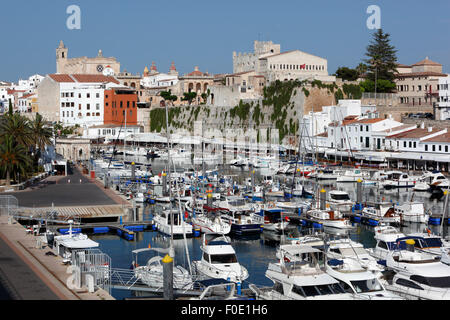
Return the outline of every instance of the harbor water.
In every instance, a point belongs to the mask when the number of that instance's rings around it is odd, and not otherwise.
[[[259,234],[245,237],[230,236],[239,262],[249,271],[249,277],[243,282],[243,288],[247,288],[250,283],[260,286],[271,286],[272,282],[264,276],[268,263],[276,261],[276,249],[282,239],[314,233],[321,230],[296,225],[288,234],[276,234],[265,231]],[[155,231],[137,232],[134,240],[128,241],[116,235],[108,234],[96,234],[90,235],[91,239],[98,242],[102,251],[111,257],[112,267],[129,269],[135,258],[132,251],[136,249],[155,247],[165,248],[169,247],[170,238]],[[363,186],[363,202],[378,201],[386,201],[400,204],[409,201],[416,201],[423,202],[426,209],[431,211],[435,215],[442,215],[445,197],[427,192],[415,192],[411,189],[384,190],[373,186]],[[342,190],[348,192],[351,200],[356,201],[356,183],[338,183],[334,181],[316,181],[305,179],[304,185],[315,190]],[[357,223],[354,223],[355,228],[349,230],[347,235],[353,240],[361,243],[367,248],[375,247],[374,232],[373,227]],[[186,238],[190,262],[201,259],[201,237]],[[440,233],[440,226],[414,223],[405,223],[399,228],[403,233],[424,232],[427,227],[436,233]],[[183,266],[188,270],[188,263],[183,239],[174,239],[175,253],[175,263]],[[145,204],[140,211],[140,218],[147,221],[151,221],[154,212],[161,209],[158,205]],[[219,171],[223,174],[232,174],[241,179],[249,178],[249,171],[241,168],[228,167]],[[122,299],[135,297],[135,293],[130,290],[121,290],[113,289],[111,293],[116,299]],[[154,253],[145,252],[139,254],[138,264],[143,266]],[[153,174],[159,173],[164,167],[164,163],[160,161],[152,161],[152,168]],[[258,180],[264,174],[264,169],[256,169],[256,176]],[[332,237],[340,232],[336,230],[323,230]],[[287,177],[280,175],[273,177],[283,183]],[[449,235],[448,225],[444,225],[444,235]],[[298,198],[299,202],[306,199]]]

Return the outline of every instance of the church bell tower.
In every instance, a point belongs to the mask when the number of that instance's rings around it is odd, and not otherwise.
[[[65,73],[64,71],[68,56],[68,50],[65,46],[62,40],[61,40],[59,45],[57,49],[56,50],[56,73]]]

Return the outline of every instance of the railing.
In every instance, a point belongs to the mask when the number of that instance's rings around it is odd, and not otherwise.
[[[16,214],[17,212],[18,206],[18,202],[17,198],[11,195],[0,195],[0,216],[5,215],[12,216]]]

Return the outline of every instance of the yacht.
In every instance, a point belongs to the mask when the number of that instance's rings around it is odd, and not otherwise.
[[[220,216],[217,216],[213,214],[207,214],[195,213],[191,218],[191,223],[194,229],[200,229],[200,232],[207,234],[221,234],[225,235],[231,232],[231,225],[228,223],[222,220]]]
[[[450,266],[442,262],[436,256],[422,252],[418,252],[414,250],[414,240],[407,240],[407,250],[396,250],[389,253],[386,258],[386,267],[394,271],[394,273],[387,273],[385,285],[387,289],[410,300],[450,300]]]
[[[374,273],[381,273],[384,269],[383,265],[378,264],[377,259],[370,255],[369,251],[365,249],[362,244],[354,241],[349,238],[342,238],[338,239],[334,239],[327,242],[327,257],[330,259],[344,260],[344,259],[356,261],[358,265],[366,270],[370,271]]]
[[[140,266],[138,260],[138,254],[147,251],[168,252],[168,249],[156,248],[145,248],[134,250],[131,252],[136,255],[132,264],[134,276],[143,283],[152,288],[164,288],[163,273],[162,257],[158,255],[150,258],[144,266]],[[192,277],[186,269],[179,265],[173,265],[173,289],[193,289],[193,281]]]
[[[429,184],[432,189],[440,189],[444,190],[445,189],[449,189],[450,185],[450,180],[441,173],[439,172],[433,172],[430,176],[430,180]]]
[[[341,172],[341,170],[337,170],[326,168],[324,169],[318,170],[317,174],[315,178],[318,180],[336,180],[339,175]]]
[[[346,258],[340,260],[332,259],[327,261],[326,271],[329,275],[338,280],[344,289],[355,297],[355,299],[368,300],[404,300],[403,298],[385,289],[385,288],[378,278],[378,276],[361,265],[357,260]]]
[[[289,261],[285,261],[284,256],[282,256],[279,262],[275,262],[269,263],[268,268],[265,275],[274,283],[272,287],[265,287],[259,288],[254,285],[249,285],[250,290],[252,290],[258,300],[350,300],[354,299],[353,295],[345,291],[339,282],[324,271],[323,251],[304,245],[293,245],[284,248],[292,255],[299,257],[299,260]]]
[[[223,235],[212,239],[208,241],[207,240],[204,234],[201,248],[202,254],[201,260],[193,261],[193,267],[196,274],[207,279],[224,279],[233,282],[241,282],[247,279],[249,275],[247,269],[238,262],[235,251],[230,242],[229,238]]]
[[[326,201],[330,204],[330,208],[333,210],[338,210],[344,212],[348,212],[352,210],[353,205],[353,201],[351,201],[348,192],[339,190],[331,190],[328,194],[328,201]]]
[[[388,254],[390,252],[396,248],[397,239],[406,237],[404,233],[400,232],[395,228],[391,226],[387,225],[381,225],[374,228],[375,233],[373,238],[376,240],[376,244],[374,248],[366,249],[369,251],[370,255],[377,259],[380,264],[385,265],[385,261]]]
[[[394,209],[396,213],[400,214],[401,218],[404,222],[424,223],[424,224],[428,223],[430,217],[429,213],[425,211],[424,204],[423,202],[405,202],[401,205],[394,205]]]
[[[283,216],[283,209],[273,208],[275,209],[262,209],[256,212],[255,217],[259,218],[257,221],[262,226],[263,230],[273,231],[278,232],[282,232],[288,227],[289,223]]]
[[[376,226],[380,224],[395,224],[399,225],[401,221],[401,217],[399,213],[395,211],[392,203],[386,202],[377,202],[379,203],[374,203],[367,205],[369,206],[364,207],[360,214],[356,215],[365,220],[368,224],[372,226]]]
[[[376,170],[378,171],[369,171],[369,172],[368,176],[363,178],[362,184],[371,186],[372,185],[379,185],[385,180],[388,178],[388,174],[384,171]]]
[[[367,173],[362,171],[361,169],[355,169],[351,170],[345,170],[342,174],[337,177],[336,182],[342,182],[340,183],[351,182],[356,182],[359,180],[363,181],[362,180],[369,177]]]
[[[416,182],[420,178],[416,177],[412,177],[410,176],[406,173],[399,171],[391,171],[387,172],[387,178],[383,181],[381,182],[381,186],[386,189],[403,188],[407,188],[414,187],[414,186]]]
[[[171,235],[173,230],[173,237],[183,237],[185,234],[187,237],[192,236],[193,232],[193,228],[189,223],[185,222],[183,218],[178,210],[172,209],[174,210],[165,210],[160,213],[155,215],[153,219],[153,223],[158,231],[166,235]],[[171,219],[173,215],[173,226]]]
[[[235,197],[230,197],[223,201],[218,201],[217,206],[211,207],[205,207],[206,210],[211,211],[219,211],[221,214],[221,219],[225,222],[231,225],[231,232],[240,235],[254,233],[260,233],[261,229],[260,224],[257,217],[255,217],[254,208],[246,203],[244,199]]]
[[[354,227],[348,218],[345,218],[342,212],[335,210],[323,210],[316,208],[306,211],[306,217],[314,222],[318,223],[326,227],[342,229],[350,229]]]

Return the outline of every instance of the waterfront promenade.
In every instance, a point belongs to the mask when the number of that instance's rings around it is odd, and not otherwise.
[[[14,220],[9,224],[7,215],[0,216],[0,300],[115,300],[106,291],[98,289],[93,293],[89,293],[85,287],[79,290],[71,290],[67,287],[66,282],[70,275],[67,266],[63,264],[63,258],[48,253],[52,251],[49,247],[37,248],[37,238],[31,234],[26,233],[25,228]],[[19,206],[32,207],[65,206],[98,205],[129,204],[128,202],[110,189],[104,189],[99,181],[93,181],[81,173],[78,169],[74,167],[73,174],[65,177],[48,177],[31,188],[21,191],[6,193],[18,198]]]
[[[51,176],[37,183],[33,186],[24,190],[15,192],[3,193],[5,195],[11,195],[17,198],[20,207],[35,207],[68,206],[89,206],[124,204],[129,205],[129,203],[118,195],[112,190],[103,188],[101,181],[93,180],[82,174],[77,167],[73,167],[73,174],[66,176]]]

